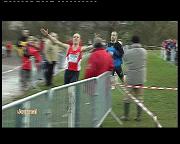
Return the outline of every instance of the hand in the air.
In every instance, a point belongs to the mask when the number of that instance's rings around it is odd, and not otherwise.
[[[46,30],[43,28],[40,29],[40,30],[43,35],[46,36],[48,35],[48,29]]]

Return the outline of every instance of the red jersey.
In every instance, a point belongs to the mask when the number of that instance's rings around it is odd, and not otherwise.
[[[78,47],[77,50],[73,50],[72,46],[71,44],[67,52],[65,63],[65,69],[71,70],[74,71],[80,71],[81,67],[80,65],[81,63],[82,57],[81,46]]]
[[[85,72],[85,78],[89,78],[98,76],[103,73],[107,71],[112,71],[114,67],[113,62],[112,56],[107,52],[106,51],[104,48],[97,48],[94,50],[93,51],[88,60],[87,66]]]

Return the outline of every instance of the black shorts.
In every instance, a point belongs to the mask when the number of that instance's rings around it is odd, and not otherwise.
[[[64,84],[67,84],[78,81],[79,77],[79,71],[74,71],[66,69],[64,75]]]
[[[113,77],[114,75],[115,71],[116,72],[119,78],[122,79],[123,75],[122,67],[120,66],[116,67],[115,67],[112,72]]]

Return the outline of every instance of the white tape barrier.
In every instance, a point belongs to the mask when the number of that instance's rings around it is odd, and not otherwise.
[[[4,74],[5,74],[13,71],[20,68],[22,66],[18,66],[13,69],[3,72],[1,73]]]
[[[157,126],[157,127],[162,128],[162,126],[159,122],[156,115],[155,115],[149,110],[145,107],[143,103],[142,103],[131,94],[127,91],[125,87],[123,86],[117,85],[119,86],[123,89],[126,94],[139,106],[151,117]]]
[[[117,84],[111,84],[114,86],[118,85],[119,86],[130,88],[139,88],[146,89],[159,90],[172,90],[177,91],[177,88],[164,87],[160,87],[150,86],[152,87],[144,86],[140,86],[128,85],[124,85],[120,83],[115,83]]]

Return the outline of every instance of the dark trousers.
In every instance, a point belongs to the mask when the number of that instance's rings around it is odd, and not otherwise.
[[[54,60],[52,63],[46,62],[46,68],[45,73],[46,85],[48,86],[52,84],[52,80],[54,71],[54,68],[56,63]]]
[[[79,77],[79,71],[75,71],[67,70],[66,68],[64,76],[64,84],[67,84],[78,81]]]
[[[171,57],[171,51],[169,50],[166,51],[166,57],[167,55],[166,60],[169,61],[170,61]]]
[[[123,74],[122,67],[120,66],[117,67],[116,66],[112,72],[113,77],[114,75],[115,71],[116,72],[118,76],[122,81],[123,77]]]

